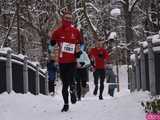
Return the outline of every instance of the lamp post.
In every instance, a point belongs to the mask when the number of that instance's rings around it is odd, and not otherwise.
[[[21,49],[20,36],[20,21],[19,16],[20,8],[20,4],[18,0],[16,1],[17,3],[16,2],[17,11],[16,9],[17,19],[17,33],[18,47],[18,53],[20,54],[21,53]]]
[[[121,10],[119,8],[116,8],[112,9],[110,13],[112,17],[116,18],[117,20],[117,17],[121,15]],[[119,82],[119,72],[118,63],[119,59],[117,57],[116,62],[116,66],[117,80],[117,91],[119,92],[120,91]],[[115,47],[116,45],[116,51],[117,55],[119,53],[118,49],[117,45],[118,46],[117,32],[117,30],[116,30],[115,43],[116,41]],[[117,21],[116,20],[116,22],[117,22]],[[116,26],[117,26],[117,25],[116,24]],[[118,56],[119,56],[120,55],[118,55]]]

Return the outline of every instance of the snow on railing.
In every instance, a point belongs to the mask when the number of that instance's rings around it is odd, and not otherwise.
[[[14,54],[11,48],[1,48],[0,51],[0,89],[0,93],[7,91],[9,93],[13,91],[20,93],[25,93],[30,92],[34,94],[38,94],[40,93],[44,94],[48,94],[48,82],[47,71],[41,69],[39,63],[37,62],[33,62],[28,60],[28,57],[21,54],[18,55]]]
[[[134,52],[130,57],[132,65],[132,69],[131,73],[132,77],[131,82],[132,83],[131,86],[132,91],[137,90],[147,90],[151,92],[151,95],[155,95],[160,94],[160,86],[159,82],[160,74],[160,68],[159,70],[160,62],[159,64],[160,58],[160,35],[159,34],[155,35],[147,37],[147,40],[142,42],[139,42],[139,47],[135,49],[134,48]]]

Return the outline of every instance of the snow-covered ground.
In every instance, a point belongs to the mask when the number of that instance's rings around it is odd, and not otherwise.
[[[59,81],[56,87],[56,94],[53,98],[53,96],[47,96],[41,95],[35,96],[29,93],[24,95],[22,94],[17,94],[13,92],[13,93],[9,95],[6,93],[1,94],[0,97],[0,120],[144,120],[145,118],[145,114],[142,107],[141,106],[141,101],[148,99],[148,93],[146,92],[137,92],[130,94],[128,90],[123,88],[126,86],[127,88],[127,82],[125,70],[123,67],[121,71],[120,70],[121,75],[120,80],[121,86],[120,84],[121,91],[120,93],[116,93],[114,98],[111,98],[107,93],[107,85],[105,82],[104,100],[100,100],[99,101],[98,96],[94,96],[92,95],[93,89],[93,78],[91,73],[90,76],[90,90],[88,94],[81,100],[83,101],[78,102],[74,105],[70,104],[70,108],[69,112],[63,113],[60,111],[63,105],[63,101],[61,95],[61,84]],[[123,80],[122,78],[123,75]]]

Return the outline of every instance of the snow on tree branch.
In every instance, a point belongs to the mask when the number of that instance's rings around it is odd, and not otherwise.
[[[84,10],[81,6],[81,8],[78,8],[73,11],[72,14],[76,14],[75,13],[83,11]]]
[[[89,27],[90,27],[94,37],[97,41],[98,37],[96,30],[98,29],[93,25],[93,24],[90,18],[89,17],[88,13],[87,12],[87,6],[85,0],[83,0],[82,4],[83,2],[84,11],[84,15],[86,19],[87,23],[88,21]]]
[[[127,3],[123,0],[117,0],[117,2],[119,2],[123,4],[125,4]]]
[[[40,33],[40,31],[37,26],[33,25],[33,23],[27,20],[23,17],[21,16],[20,18],[24,21],[34,29],[39,33]]]
[[[140,36],[142,34],[138,29],[143,27],[140,25],[135,25],[137,26],[133,26],[132,29],[136,34],[136,35]]]
[[[96,6],[89,2],[90,3],[86,3],[86,6],[90,6],[94,9],[95,9],[97,13],[101,11],[96,7]]]
[[[147,16],[147,13],[143,10],[137,5],[136,4],[136,8],[144,15]]]
[[[132,11],[134,7],[139,0],[129,0],[129,11]]]
[[[95,30],[93,31],[97,31],[97,29],[95,25],[94,26],[90,19],[89,18],[92,28]]]

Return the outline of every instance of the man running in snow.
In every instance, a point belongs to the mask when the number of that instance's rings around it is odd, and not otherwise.
[[[94,80],[95,88],[93,94],[96,95],[97,95],[98,87],[98,80],[100,77],[100,86],[99,99],[102,100],[103,100],[103,96],[102,96],[104,88],[105,72],[105,64],[108,59],[109,59],[109,55],[107,51],[103,48],[102,41],[98,40],[97,42],[96,40],[96,45],[94,49],[93,47],[90,51],[91,64],[94,70],[93,72]]]
[[[77,28],[76,29],[72,23],[73,18],[70,12],[66,13],[62,16],[62,25],[56,30],[52,33],[52,37],[51,41],[52,45],[55,45],[57,43],[59,46],[59,58],[60,76],[63,84],[62,89],[62,94],[64,102],[64,105],[61,111],[64,112],[68,111],[69,109],[69,97],[68,99],[69,94],[68,90],[70,86],[70,89],[71,103],[74,104],[76,103],[75,88],[74,78],[76,69],[76,62],[75,49],[77,44],[80,44],[81,40],[81,37],[80,32]]]

